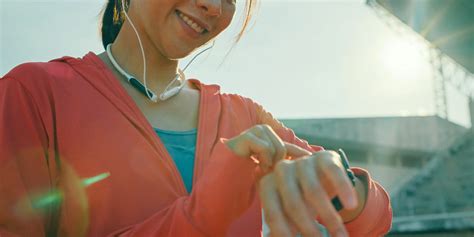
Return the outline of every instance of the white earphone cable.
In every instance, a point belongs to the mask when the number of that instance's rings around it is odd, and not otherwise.
[[[167,86],[162,94],[158,97],[163,101],[178,93],[185,85],[185,79],[184,72],[187,68],[194,60],[198,56],[204,52],[210,49],[214,46],[215,42],[213,39],[211,46],[203,50],[194,56],[186,65],[183,70],[178,69],[178,73],[175,77]],[[125,7],[125,0],[121,0],[122,4],[122,11],[124,12],[125,16],[130,23],[137,37],[141,51],[142,55],[143,63],[144,67],[143,68],[143,86],[147,97],[154,102],[157,102],[157,97],[154,92],[150,91],[147,87],[146,80],[146,59],[144,50],[143,45],[139,36],[138,32],[130,18],[126,12]],[[141,84],[140,82],[131,76],[122,69],[114,59],[110,49],[111,43],[107,47],[107,53],[113,64],[121,73],[127,77],[128,82],[132,83],[132,79],[135,83]],[[172,89],[169,92],[168,89],[179,77],[181,80],[181,85]]]
[[[146,60],[144,51],[142,43],[138,33],[133,23],[128,16],[125,9],[125,0],[121,0],[122,4],[122,10],[136,34],[139,44],[142,54],[143,63],[144,67],[143,72],[143,78],[145,90],[147,97],[151,100],[153,100],[149,93],[146,82]],[[171,81],[174,82],[174,81],[175,80]],[[175,78],[176,80],[176,77]]]

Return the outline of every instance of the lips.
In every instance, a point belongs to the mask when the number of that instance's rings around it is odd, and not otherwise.
[[[206,24],[198,19],[194,17],[184,13],[178,10],[176,10],[176,15],[190,27],[196,31],[197,33],[204,34],[210,31],[210,27]]]

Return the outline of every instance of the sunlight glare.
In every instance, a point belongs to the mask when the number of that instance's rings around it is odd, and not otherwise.
[[[407,37],[395,37],[391,40],[387,41],[382,50],[380,56],[386,69],[397,79],[409,79],[414,77],[418,77],[422,67],[425,60],[422,54],[423,46],[415,39],[411,39]]]

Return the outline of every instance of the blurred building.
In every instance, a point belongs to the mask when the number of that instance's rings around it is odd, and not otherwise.
[[[418,117],[391,117],[357,118],[311,119],[293,119],[281,120],[284,124],[292,129],[300,137],[312,144],[321,145],[327,149],[335,150],[342,147],[347,154],[352,166],[357,166],[369,170],[373,177],[383,185],[390,194],[395,194],[416,174],[426,165],[439,150],[447,147],[468,129],[436,116],[420,116]]]
[[[473,236],[474,230],[474,131],[458,125],[437,116],[419,116],[413,117],[340,118],[328,119],[280,119],[284,124],[291,129],[300,137],[312,144],[322,145],[327,149],[335,150],[342,147],[347,154],[352,166],[358,166],[369,170],[373,178],[383,185],[391,196],[394,218],[390,236]]]
[[[444,236],[474,236],[474,130],[470,129],[456,139],[449,147],[439,150],[422,169],[405,185],[396,193],[392,194],[392,203],[395,217],[393,224],[392,233],[424,233],[428,236],[433,236],[434,233],[449,233]]]
[[[474,133],[472,129],[462,129],[456,134],[439,134],[437,129],[427,136],[413,136],[408,140],[423,139],[433,142],[430,136],[439,136],[444,142],[425,157],[418,157],[422,164],[417,172],[409,174],[408,182],[404,182],[401,186],[396,185],[394,189],[389,188],[394,212],[393,227],[389,236],[474,236]],[[474,32],[472,28],[474,21],[474,0],[432,0],[428,1],[416,0],[367,0],[367,5],[372,8],[378,16],[400,35],[411,37],[420,42],[424,42],[427,46],[433,68],[433,83],[436,112],[442,118],[448,118],[448,108],[446,92],[446,82],[456,88],[458,93],[465,95],[469,100],[471,122],[474,126]],[[438,123],[442,128],[436,128],[450,132],[450,126],[445,123]],[[425,124],[415,130],[428,128]]]

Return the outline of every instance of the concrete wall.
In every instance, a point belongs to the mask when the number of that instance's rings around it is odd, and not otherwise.
[[[453,140],[468,129],[435,116],[425,116],[423,117],[391,117],[369,118],[352,118],[316,119],[280,120],[287,126],[293,129],[296,134],[317,139],[331,139],[343,142],[352,142],[364,144],[368,144],[390,148],[431,152],[437,150],[441,147],[449,145]]]
[[[392,166],[370,164],[355,162],[351,162],[351,166],[364,168],[364,169],[368,170],[374,180],[381,184],[384,188],[389,194],[395,193],[415,175],[419,169],[413,168],[394,167]]]

